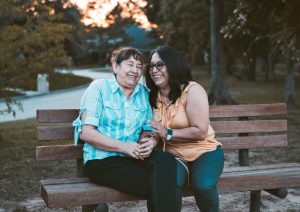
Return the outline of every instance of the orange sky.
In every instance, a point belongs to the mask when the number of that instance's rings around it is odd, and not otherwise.
[[[109,13],[119,4],[122,10],[120,14],[122,18],[132,18],[134,22],[135,22],[141,27],[147,30],[158,27],[157,25],[150,23],[146,15],[141,9],[147,5],[147,1],[143,0],[69,0],[70,3],[77,6],[80,12],[84,16],[81,20],[82,23],[87,26],[106,28],[115,22],[115,18],[112,16],[107,17]],[[70,6],[67,3],[65,6],[66,7]]]

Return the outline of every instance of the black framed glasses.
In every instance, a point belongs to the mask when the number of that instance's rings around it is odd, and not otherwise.
[[[154,67],[156,67],[156,69],[160,71],[160,70],[164,69],[163,68],[166,64],[162,62],[158,62],[156,63],[151,63],[147,66],[149,66],[149,71],[153,71]]]

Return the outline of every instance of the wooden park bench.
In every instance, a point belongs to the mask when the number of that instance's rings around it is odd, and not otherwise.
[[[210,113],[211,125],[215,130],[217,139],[222,143],[225,150],[237,150],[239,157],[239,164],[235,167],[225,169],[218,183],[218,188],[221,193],[231,192],[250,191],[250,211],[260,211],[260,199],[261,191],[264,190],[283,199],[287,194],[287,188],[292,187],[300,187],[300,164],[292,163],[277,164],[250,166],[249,157],[249,149],[257,149],[279,147],[283,147],[288,145],[287,132],[287,111],[286,104],[280,103],[276,104],[229,105],[210,106]],[[77,160],[77,175],[72,178],[54,179],[41,180],[40,185],[40,193],[45,202],[48,207],[64,207],[86,205],[92,205],[100,203],[130,201],[135,200],[140,200],[141,198],[125,194],[113,189],[96,185],[90,182],[89,179],[82,176],[82,143],[76,146],[72,144],[74,128],[71,125],[72,121],[78,116],[78,109],[65,109],[61,110],[37,110],[37,120],[36,135],[38,143],[36,150],[36,159],[40,161],[51,160]],[[191,191],[187,188],[185,192],[185,196],[192,195]],[[59,142],[69,140],[68,144]],[[56,141],[54,146],[50,141]],[[46,146],[44,141],[49,141]],[[84,206],[83,210],[90,207]]]

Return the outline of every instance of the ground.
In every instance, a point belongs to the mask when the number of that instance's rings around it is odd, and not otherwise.
[[[28,120],[0,123],[0,159],[2,162],[0,166],[0,211],[79,211],[80,207],[65,209],[50,210],[46,208],[38,192],[38,188],[39,180],[48,178],[57,177],[74,176],[76,171],[74,161],[43,162],[35,160],[35,148],[37,144],[35,140],[35,119],[28,119]],[[289,146],[285,148],[274,148],[266,150],[254,150],[250,152],[250,159],[252,164],[266,164],[282,162],[300,162],[300,143],[298,139],[300,136],[300,107],[293,106],[289,108],[288,122],[289,126],[288,136],[289,140]],[[261,81],[254,83],[238,81],[231,77],[228,81],[231,88],[231,93],[236,100],[241,103],[261,103],[282,102],[283,92],[283,86],[278,82],[266,84]],[[300,211],[300,188],[296,189],[290,189],[287,198],[281,199],[272,196],[264,192],[262,194],[262,211]],[[237,192],[239,193],[224,194],[220,195],[220,203],[221,211],[248,211],[249,205],[249,192]],[[114,203],[109,205],[110,211],[114,212],[118,211],[146,211],[146,205],[143,200],[138,202]],[[193,198],[184,198],[182,211],[187,212],[198,211]],[[226,152],[226,166],[230,166],[237,163],[237,152]],[[200,81],[208,78],[200,76]],[[209,85],[204,83],[204,87],[208,88]],[[296,98],[299,102],[300,97]]]

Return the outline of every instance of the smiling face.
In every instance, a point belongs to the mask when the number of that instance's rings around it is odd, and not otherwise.
[[[116,76],[117,81],[121,88],[126,89],[131,89],[133,90],[136,86],[141,76],[142,70],[142,62],[137,60],[132,56],[127,59],[122,61],[120,64],[114,63],[113,64],[113,70]]]
[[[150,71],[149,69],[150,75],[151,77],[156,86],[157,86],[160,88],[165,88],[169,87],[169,76],[166,65],[165,64],[162,60],[157,52],[156,52],[152,55],[150,63]]]

